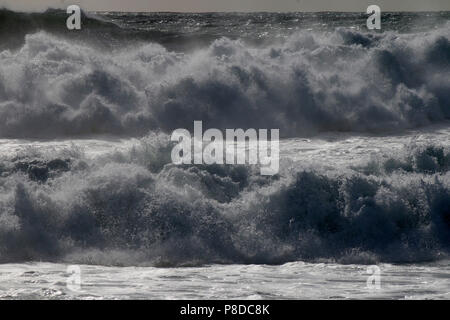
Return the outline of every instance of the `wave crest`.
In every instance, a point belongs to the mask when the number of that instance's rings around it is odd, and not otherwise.
[[[77,151],[65,152],[57,159],[28,150],[19,157],[1,160],[0,172],[0,261],[5,262],[39,260],[110,264],[186,265],[210,263],[280,263],[298,260],[329,260],[347,263],[399,262],[423,261],[448,257],[450,234],[450,177],[448,169],[449,150],[431,146],[412,148],[401,156],[379,163],[378,167],[390,169],[367,173],[357,169],[338,170],[319,168],[304,169],[296,163],[292,163],[276,177],[261,177],[256,168],[245,166],[175,166],[166,162],[167,154],[163,141],[169,141],[166,135],[153,135],[141,141],[140,145],[126,152],[119,152],[90,160]],[[443,166],[431,169],[418,163],[405,171],[403,164],[394,170],[387,162],[410,158],[410,151],[419,159],[424,154]],[[37,178],[33,166],[46,169],[45,179]],[[145,162],[149,158],[157,160],[155,165]]]
[[[450,116],[450,85],[449,28],[445,27],[428,33],[400,34],[389,32],[375,35],[340,29],[331,33],[316,33],[298,32],[282,42],[264,46],[256,49],[241,41],[224,38],[214,41],[210,46],[187,53],[171,52],[159,45],[152,43],[124,51],[120,50],[105,53],[86,44],[74,43],[42,32],[26,36],[24,45],[18,51],[4,51],[0,53],[0,137],[54,137],[104,134],[134,136],[141,136],[154,129],[172,130],[180,127],[191,128],[194,120],[202,119],[206,126],[220,128],[280,128],[283,136],[304,136],[326,131],[375,132],[391,132],[448,120]]]

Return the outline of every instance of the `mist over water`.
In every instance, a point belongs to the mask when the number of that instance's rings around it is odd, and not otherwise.
[[[19,14],[3,10],[0,25],[1,48],[0,53],[0,138],[12,145],[0,153],[0,262],[59,261],[93,264],[175,266],[217,263],[276,264],[292,261],[332,261],[341,263],[416,262],[448,258],[450,238],[450,155],[448,139],[418,145],[406,143],[396,154],[386,149],[382,157],[361,161],[357,148],[344,150],[354,157],[342,164],[338,155],[331,156],[330,149],[312,144],[319,152],[314,161],[302,160],[303,150],[282,157],[279,176],[261,177],[258,168],[249,166],[175,166],[170,163],[169,133],[176,128],[192,129],[194,120],[202,120],[205,128],[279,128],[281,136],[294,139],[282,153],[302,145],[302,137],[313,139],[324,133],[339,136],[336,132],[363,136],[367,144],[375,143],[374,133],[386,135],[377,148],[414,130],[416,135],[428,135],[428,126],[438,124],[446,128],[450,117],[450,27],[447,13],[390,15],[384,33],[365,32],[363,16],[350,14],[284,15],[269,14],[229,15],[155,15],[88,14],[83,34],[72,35],[58,26],[66,15],[52,11],[42,14]],[[133,139],[133,146],[87,156],[81,144],[71,146],[69,138],[103,137]],[[25,142],[13,139],[59,139],[64,148],[19,147]],[[21,27],[11,37],[5,29],[19,19]],[[423,21],[419,28],[412,28],[414,19]]]

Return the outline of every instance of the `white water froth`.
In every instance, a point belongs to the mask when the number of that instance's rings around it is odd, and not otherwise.
[[[70,291],[65,284],[68,278],[67,265],[42,263],[32,264],[14,264],[0,265],[0,299],[9,299],[169,299],[291,299],[402,299],[406,300],[423,299],[450,299],[450,264],[446,261],[436,264],[402,265],[380,264],[381,276],[381,289],[377,290],[367,288],[367,266],[358,265],[316,264],[298,262],[277,266],[253,265],[233,265],[225,266],[215,265],[198,268],[183,268],[109,267],[81,265],[81,291]]]
[[[374,34],[342,29],[331,32],[315,32],[299,31],[282,41],[255,48],[241,41],[222,38],[215,41],[208,47],[185,53],[172,52],[155,43],[119,48],[106,52],[79,42],[74,42],[42,32],[26,35],[24,45],[18,50],[0,52],[0,138],[56,138],[104,134],[126,136],[142,136],[154,128],[169,131],[179,128],[191,128],[194,120],[201,120],[210,128],[279,128],[283,137],[309,136],[328,131],[355,132],[394,132],[440,122],[450,119],[449,73],[450,57],[449,27],[445,26],[432,31],[413,34],[400,34],[393,32]]]

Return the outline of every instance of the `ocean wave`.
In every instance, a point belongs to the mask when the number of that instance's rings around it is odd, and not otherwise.
[[[177,128],[192,128],[194,120],[202,120],[205,126],[219,128],[280,128],[280,135],[286,137],[313,135],[325,131],[387,133],[447,121],[450,117],[450,53],[449,26],[425,33],[403,34],[387,32],[381,34],[367,33],[341,28],[333,32],[315,32],[299,31],[284,40],[256,48],[243,41],[224,38],[216,40],[209,46],[185,53],[171,51],[153,42],[131,46],[124,42],[125,48],[115,48],[108,51],[42,31],[26,35],[22,46],[15,50],[0,51],[0,137],[29,138],[48,138],[102,135],[143,136],[151,130],[161,129],[167,132]]]
[[[44,31],[54,35],[64,36],[72,40],[81,39],[81,37],[90,38],[94,38],[98,41],[101,41],[101,33],[105,37],[116,32],[120,32],[120,28],[116,25],[98,16],[88,13],[82,12],[82,16],[83,26],[87,29],[78,33],[70,32],[66,27],[66,22],[68,15],[65,10],[49,9],[45,12],[41,13],[35,12],[16,12],[0,8],[0,49],[15,49],[19,48],[24,44],[26,36],[40,31]]]
[[[158,28],[140,28],[141,23],[129,26],[114,19],[115,15],[111,17],[97,13],[81,11],[81,20],[82,24],[81,29],[75,32],[67,29],[66,22],[68,15],[65,10],[55,9],[49,9],[44,12],[16,12],[6,9],[0,7],[0,50],[8,49],[12,50],[16,50],[23,46],[26,40],[27,35],[39,32],[45,32],[54,36],[61,37],[73,42],[90,45],[101,51],[108,51],[118,47],[123,47],[125,42],[128,46],[132,46],[139,42],[156,42],[174,50],[186,49],[193,46],[188,43],[193,42],[199,43],[203,40],[204,44],[213,40],[217,37],[205,35],[191,35],[182,33],[183,27],[178,25],[176,30],[161,30],[161,25],[157,24]],[[129,19],[133,14],[126,14]],[[146,20],[152,20],[149,16]]]
[[[336,261],[342,263],[410,262],[448,258],[450,238],[450,175],[448,163],[450,156],[449,148],[430,145],[406,148],[402,154],[378,163],[379,170],[365,171],[360,168],[305,168],[295,162],[283,163],[279,176],[261,177],[256,168],[248,166],[173,166],[168,159],[168,136],[154,133],[129,150],[105,154],[94,159],[86,158],[80,149],[70,149],[50,153],[29,149],[17,155],[3,156],[0,167],[0,262],[11,262],[37,260],[100,264],[173,266],[218,263],[263,263],[274,264],[300,260],[309,261]],[[411,168],[402,164],[405,159],[414,158]],[[389,162],[402,163],[393,166]]]

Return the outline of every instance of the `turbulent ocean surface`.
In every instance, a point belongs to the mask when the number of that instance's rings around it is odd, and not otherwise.
[[[27,14],[0,10],[0,263],[0,293],[2,298],[427,298],[450,298],[450,13],[383,13],[382,31],[367,31],[365,14],[325,13],[171,14],[85,13],[81,31],[67,31],[64,11]],[[195,165],[174,166],[171,162],[170,131],[179,128],[192,129],[194,120],[203,120],[203,128],[280,128],[280,171],[277,176],[261,176],[257,166]],[[83,293],[70,292],[65,286],[67,264],[80,264],[83,272]],[[378,264],[381,269],[381,291],[366,290],[367,264]]]

